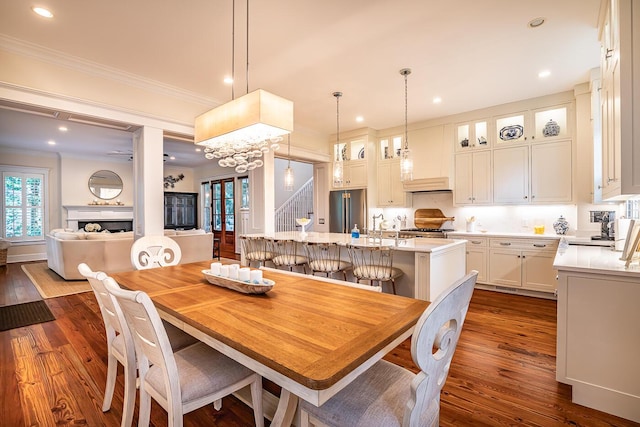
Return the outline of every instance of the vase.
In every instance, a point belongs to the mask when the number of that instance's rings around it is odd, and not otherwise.
[[[561,215],[553,224],[554,229],[557,235],[565,235],[567,232],[569,228],[569,224],[567,220]]]

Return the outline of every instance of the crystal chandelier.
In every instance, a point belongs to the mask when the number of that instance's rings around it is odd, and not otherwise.
[[[236,172],[241,173],[260,167],[264,164],[262,156],[270,150],[277,150],[283,136],[293,131],[293,102],[260,89],[248,93],[249,38],[249,1],[247,0],[247,45],[246,50],[247,94],[213,109],[195,118],[194,135],[195,145],[203,145],[206,159],[218,159],[219,166],[235,168]],[[235,0],[233,6],[233,24],[232,37],[233,41],[232,54],[235,49]],[[235,74],[231,77],[235,80]]]
[[[411,68],[405,68],[400,70],[400,74],[404,76],[405,88],[405,124],[404,147],[400,154],[400,165],[401,181],[411,181],[413,178],[413,160],[411,151],[408,146],[407,101],[407,77],[411,72]]]

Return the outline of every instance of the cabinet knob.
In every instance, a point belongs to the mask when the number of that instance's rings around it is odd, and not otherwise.
[[[522,198],[527,199],[528,199],[528,195],[527,197],[526,195]]]
[[[535,195],[532,195],[531,199],[532,197],[532,199],[535,198]]]
[[[512,244],[509,242],[500,242],[500,245],[505,246],[509,246]]]

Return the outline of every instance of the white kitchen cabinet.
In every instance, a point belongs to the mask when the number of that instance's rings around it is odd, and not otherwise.
[[[492,180],[491,157],[491,151],[486,150],[482,151],[461,153],[455,154],[455,171],[454,194],[454,201],[456,205],[479,204],[490,204],[492,200],[491,184]]]
[[[571,103],[532,109],[515,113],[502,115],[495,118],[495,147],[504,147],[520,143],[550,142],[556,140],[568,139],[572,137],[572,128],[570,118],[573,114]]]
[[[563,203],[572,201],[572,144],[571,140],[540,144],[536,143],[531,145],[531,180],[530,203]]]
[[[456,124],[456,139],[455,147],[456,151],[467,151],[481,149],[486,149],[491,147],[491,138],[489,132],[488,125],[489,121],[486,119],[483,119],[474,121]]]
[[[447,238],[460,239],[466,240],[466,274],[473,270],[478,271],[477,283],[484,283],[487,281],[488,263],[488,251],[487,247],[488,243],[488,239],[484,237],[479,237],[462,234],[448,233]]]
[[[529,160],[528,155],[529,147],[525,145],[521,145],[512,147],[493,150],[493,199],[495,204],[518,204],[529,203]]]
[[[604,21],[600,23],[602,51],[601,56],[601,70],[602,170],[602,200],[626,199],[629,195],[640,194],[640,152],[635,134],[640,131],[640,86],[632,83],[640,80],[640,55],[637,48],[640,44],[640,3],[630,0],[607,0]]]
[[[491,238],[489,244],[489,272],[488,283],[493,285],[511,287],[544,292],[555,292],[556,286],[556,273],[553,267],[553,263],[558,243],[558,239],[534,239],[513,237],[515,238]]]
[[[362,188],[367,187],[368,171],[368,164],[369,144],[366,138],[362,138],[333,144],[333,171],[332,188],[337,189]],[[336,179],[338,168],[342,168],[342,181]]]
[[[406,207],[411,198],[411,193],[406,193],[403,188],[400,178],[400,162],[398,158],[393,160],[379,161],[377,168],[377,195],[378,207]]]
[[[493,201],[497,204],[557,203],[572,202],[572,140],[566,140],[557,142],[529,144],[493,150]]]

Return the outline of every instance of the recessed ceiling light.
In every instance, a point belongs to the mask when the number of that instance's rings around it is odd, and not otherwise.
[[[65,126],[59,126],[59,131],[64,132],[68,131],[68,128]]]
[[[175,160],[175,156],[170,156],[169,159],[171,160]]]
[[[545,78],[550,76],[551,72],[548,70],[542,70],[544,71],[540,71],[538,75],[540,79],[541,78]]]
[[[224,78],[223,82],[228,85],[232,84],[233,82],[233,78],[228,76]]]
[[[46,143],[48,143],[48,145],[56,145],[56,142],[54,140],[50,140]]]
[[[437,96],[433,98],[433,102],[434,104],[438,104],[442,102],[442,98],[438,96]]]
[[[203,150],[200,148],[195,148],[196,153],[197,152],[201,152]]]
[[[364,120],[365,119],[361,116],[357,116],[356,118],[356,122],[363,122]]]
[[[528,26],[531,28],[535,28],[539,27],[545,23],[545,18],[543,17],[537,17],[528,22]]]
[[[44,8],[40,7],[35,7],[36,6],[32,7],[32,9],[35,13],[43,17],[48,18],[53,18],[54,15],[48,10]]]

